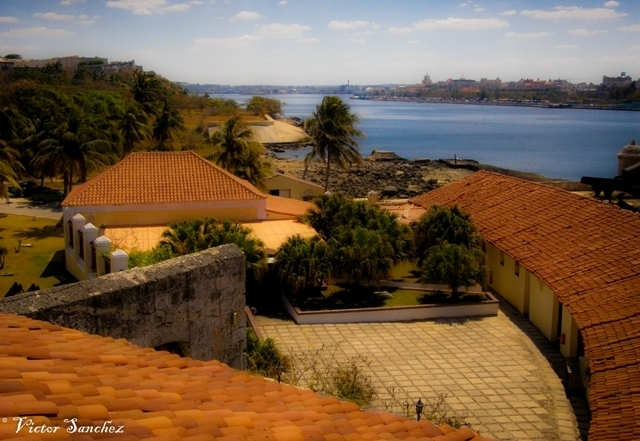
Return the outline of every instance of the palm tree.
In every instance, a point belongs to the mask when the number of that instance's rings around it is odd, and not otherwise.
[[[168,244],[175,256],[184,255],[226,244],[234,244],[238,246],[245,256],[246,271],[248,280],[259,280],[267,270],[267,255],[262,241],[253,237],[249,228],[243,226],[237,222],[226,220],[219,222],[210,218],[171,223],[170,229],[163,232],[161,244]]]
[[[18,177],[16,173],[12,167],[5,160],[0,160],[0,197],[2,197],[9,201],[9,196],[7,183],[12,185],[18,187],[17,179]]]
[[[394,261],[394,249],[381,232],[360,227],[353,229],[343,229],[337,237],[330,240],[329,244],[334,253],[333,266],[339,274],[347,278],[348,284],[358,284],[362,281],[377,283],[383,279],[388,278]]]
[[[159,77],[153,72],[144,72],[138,69],[133,72],[131,82],[127,85],[132,94],[134,100],[141,105],[147,114],[151,114],[155,112],[157,104],[161,99],[162,91],[162,83]]]
[[[246,151],[253,142],[254,136],[253,132],[245,121],[242,120],[240,116],[236,115],[231,118],[221,125],[219,130],[213,133],[212,137],[212,141],[216,150],[207,158],[231,173],[243,167],[243,157]]]
[[[286,242],[279,248],[275,256],[275,260],[274,264],[279,278],[283,283],[287,285],[293,294],[302,290],[308,285],[312,283],[317,283],[320,285],[330,277],[331,265],[331,261],[330,250],[326,243],[317,236],[307,239],[297,235],[288,238]]]
[[[264,182],[271,174],[271,164],[262,159],[265,150],[261,143],[255,141],[253,132],[248,125],[240,116],[236,115],[221,125],[219,130],[213,134],[212,141],[216,150],[207,158],[236,176],[246,180],[259,187],[263,186]]]
[[[117,161],[117,155],[112,144],[100,138],[100,133],[88,124],[80,111],[77,109],[71,113],[67,122],[62,124],[55,129],[50,137],[40,142],[38,146],[38,152],[31,163],[44,174],[52,174],[60,171],[63,175],[64,191],[69,192],[73,185],[74,172],[78,171],[80,182],[85,182],[89,171],[101,168]]]
[[[150,133],[150,127],[146,124],[147,117],[141,106],[136,103],[130,103],[124,106],[116,106],[115,111],[109,118],[114,122],[115,129],[119,132],[123,142],[123,154],[126,155],[134,149],[136,143],[149,137]]]
[[[152,136],[158,143],[156,149],[160,151],[166,151],[171,149],[166,143],[166,142],[171,140],[176,131],[184,129],[182,118],[179,113],[170,100],[167,97],[163,102],[159,113],[153,125]]]
[[[350,107],[337,96],[326,96],[309,119],[305,121],[305,129],[313,140],[313,148],[304,158],[306,168],[313,160],[318,158],[326,162],[325,181],[325,192],[328,188],[331,164],[334,163],[344,170],[353,163],[360,163],[362,159],[359,150],[359,145],[354,138],[359,137],[364,137],[363,133],[353,126],[359,122],[358,115],[350,113]]]

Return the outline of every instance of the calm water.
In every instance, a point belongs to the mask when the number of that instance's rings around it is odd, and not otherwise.
[[[407,158],[450,158],[454,155],[501,167],[538,173],[551,177],[579,180],[581,176],[614,177],[617,170],[617,152],[634,138],[640,141],[640,112],[512,107],[386,102],[349,100],[347,95],[342,97],[362,119],[358,127],[368,137],[360,141],[362,154],[366,156],[374,149],[395,151],[399,156]],[[286,103],[284,116],[296,116],[306,120],[322,99],[322,95],[279,95],[274,97]],[[243,102],[251,97],[232,95],[233,99]],[[299,151],[294,153],[301,157],[305,152]]]

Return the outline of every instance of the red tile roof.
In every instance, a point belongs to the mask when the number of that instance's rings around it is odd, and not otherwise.
[[[217,166],[191,151],[184,152],[144,152],[132,153],[117,164],[85,183],[74,188],[63,202],[63,206],[128,205],[173,203],[180,202],[198,202],[252,200],[265,199],[264,195],[252,185]]]
[[[485,439],[467,429],[455,430],[448,426],[437,427],[426,421],[417,422],[391,414],[360,410],[357,405],[232,369],[216,361],[204,362],[134,346],[125,340],[101,337],[14,315],[0,314],[0,417],[8,420],[0,425],[0,439],[16,439],[32,441],[55,439],[133,441],[144,439],[156,441],[240,441],[277,441],[415,440],[428,441],[441,440],[480,441]],[[28,433],[28,427],[16,433],[17,417],[31,417],[35,427],[61,427],[55,434]],[[68,433],[69,421],[75,418],[77,427],[124,428],[122,433]]]
[[[277,196],[269,195],[268,194],[266,204],[266,211],[275,213],[288,215],[297,217],[304,214],[314,206],[312,203],[295,199]]]
[[[590,370],[590,401],[592,416],[589,441],[619,439],[640,440],[640,313],[640,216],[607,203],[585,198],[548,186],[488,172],[478,172],[451,184],[412,199],[412,203],[428,208],[433,205],[458,205],[472,215],[481,233],[486,240],[516,260],[553,290],[559,301],[566,306],[582,333]]]
[[[298,178],[290,174],[275,172],[273,177],[269,179],[274,179],[279,176],[299,182],[309,186],[311,186],[324,191],[324,187],[320,185],[313,182]]]

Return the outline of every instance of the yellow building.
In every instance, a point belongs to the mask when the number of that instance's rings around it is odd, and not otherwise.
[[[637,422],[640,417],[640,282],[640,216],[610,204],[577,196],[563,190],[494,173],[478,172],[470,176],[411,200],[413,205],[426,209],[434,205],[458,205],[472,216],[486,242],[486,263],[491,271],[490,285],[539,329],[550,341],[555,342],[574,370],[570,376],[570,387],[583,382],[587,390],[592,416],[589,439],[640,439],[640,430]]]
[[[265,185],[267,192],[271,195],[307,201],[312,199],[317,196],[324,194],[324,188],[317,184],[288,175],[277,173],[274,176],[266,180]]]
[[[95,277],[102,274],[127,269],[126,250],[134,249],[145,251],[155,246],[170,223],[200,218],[228,219],[244,223],[253,228],[256,236],[268,242],[268,251],[272,253],[289,236],[297,234],[307,237],[316,234],[313,229],[297,221],[298,217],[311,207],[311,203],[270,195],[265,195],[250,183],[235,176],[194,153],[195,152],[159,152],[133,153],[114,166],[85,183],[74,188],[62,203],[65,232],[67,270],[80,280]],[[260,227],[261,222],[276,222],[268,228]],[[122,249],[111,253],[114,246]]]

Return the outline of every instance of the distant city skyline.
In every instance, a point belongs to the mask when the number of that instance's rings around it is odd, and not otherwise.
[[[0,54],[17,53],[26,58],[47,58],[73,55],[106,57],[110,60],[131,60],[172,80],[192,83],[296,85],[377,84],[418,84],[427,72],[433,81],[464,77],[476,80],[499,77],[504,81],[516,81],[522,78],[547,80],[561,78],[574,82],[601,83],[603,75],[617,76],[624,72],[636,80],[640,75],[640,9],[636,1],[581,1],[579,7],[543,0],[532,4],[523,0],[508,0],[496,2],[468,1],[345,1],[329,0],[318,2],[295,0],[64,0],[60,1],[2,0],[0,4]]]

